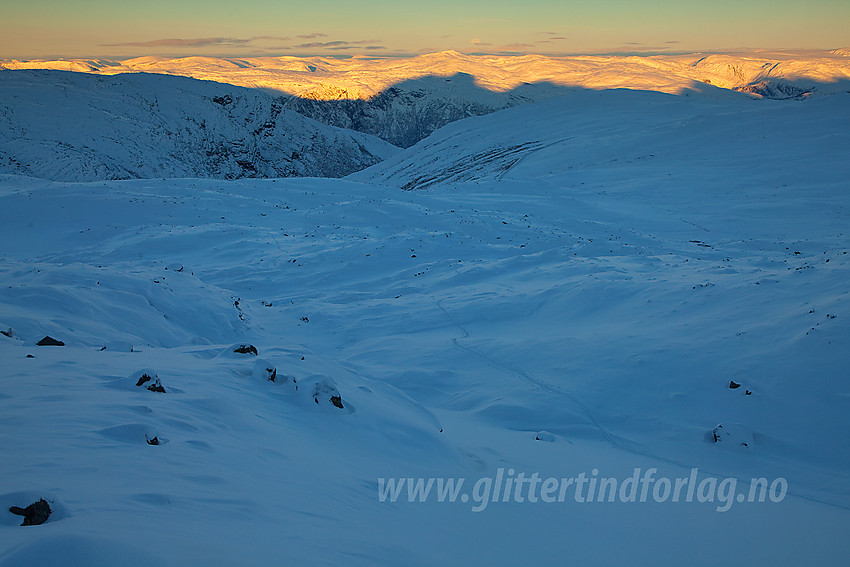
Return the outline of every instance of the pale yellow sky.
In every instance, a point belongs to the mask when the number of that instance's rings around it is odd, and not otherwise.
[[[193,55],[243,56],[262,55],[406,55],[451,49],[464,52],[565,54],[589,52],[669,52],[726,50],[742,48],[794,49],[807,48],[831,49],[850,46],[850,3],[845,0],[816,0],[806,3],[784,0],[721,0],[698,2],[691,0],[599,1],[529,0],[525,2],[435,0],[428,2],[314,0],[310,3],[206,0],[173,1],[153,0],[137,4],[100,0],[73,2],[50,0],[5,0],[0,23],[0,58],[125,57],[144,55],[188,56]]]

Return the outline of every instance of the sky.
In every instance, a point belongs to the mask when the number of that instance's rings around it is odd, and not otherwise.
[[[516,53],[567,54],[618,52],[659,52],[729,51],[747,48],[780,49],[832,49],[850,46],[850,3],[846,0],[815,0],[805,3],[795,0],[598,0],[594,1],[548,0],[435,0],[408,2],[401,0],[312,0],[308,2],[241,0],[148,0],[136,3],[112,0],[0,0],[0,59],[163,56],[211,55],[215,56],[406,55],[451,50],[467,53]]]

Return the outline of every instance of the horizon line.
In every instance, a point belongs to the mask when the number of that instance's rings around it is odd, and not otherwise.
[[[339,59],[402,59],[444,54],[451,54],[473,57],[513,57],[536,56],[556,58],[571,57],[646,57],[718,54],[776,53],[793,54],[819,53],[830,54],[849,47],[811,48],[736,47],[734,48],[683,50],[670,51],[658,48],[645,50],[630,49],[594,50],[552,53],[540,52],[505,51],[497,52],[448,50],[423,52],[375,53],[339,53],[325,54],[312,52],[292,53],[218,54],[163,54],[68,56],[64,55],[47,55],[39,57],[0,57],[0,61],[8,62],[15,61],[21,62],[98,60],[121,61],[151,57],[173,60],[195,58],[226,59],[296,58],[303,59],[316,58]]]

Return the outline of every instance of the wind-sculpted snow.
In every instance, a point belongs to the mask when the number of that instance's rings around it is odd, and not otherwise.
[[[581,93],[453,123],[394,159],[350,179],[154,179],[74,183],[0,175],[0,447],[0,567],[35,565],[558,565],[841,565],[850,553],[845,531],[850,519],[850,394],[846,377],[850,362],[849,106],[847,93],[795,101],[756,101],[734,92],[715,98],[618,91]],[[19,512],[44,500],[52,511],[44,524],[23,526]],[[563,486],[565,498],[528,497],[531,479]],[[464,480],[455,501],[439,500],[436,482]],[[761,479],[788,492],[748,501]],[[652,476],[643,498],[625,499],[622,490]],[[670,496],[682,480],[695,490],[691,501]],[[620,482],[612,500],[600,496],[603,480]],[[387,482],[413,482],[393,493]]]
[[[56,71],[1,71],[0,76],[0,171],[56,180],[84,180],[171,177],[225,178],[310,176],[339,177],[379,161],[397,151],[394,146],[367,135],[322,125],[284,108],[284,99],[249,89],[179,77],[136,74],[108,77]]]

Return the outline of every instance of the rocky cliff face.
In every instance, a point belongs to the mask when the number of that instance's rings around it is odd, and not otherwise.
[[[432,77],[406,82],[389,88],[370,98],[358,99],[343,95],[329,100],[326,89],[313,96],[290,97],[286,103],[286,107],[320,122],[373,135],[402,148],[410,147],[446,124],[468,117],[485,115],[498,110],[544,98],[547,91],[555,90],[548,86],[528,87],[525,93],[503,92],[493,92],[474,87],[472,76],[459,74],[451,77]]]

